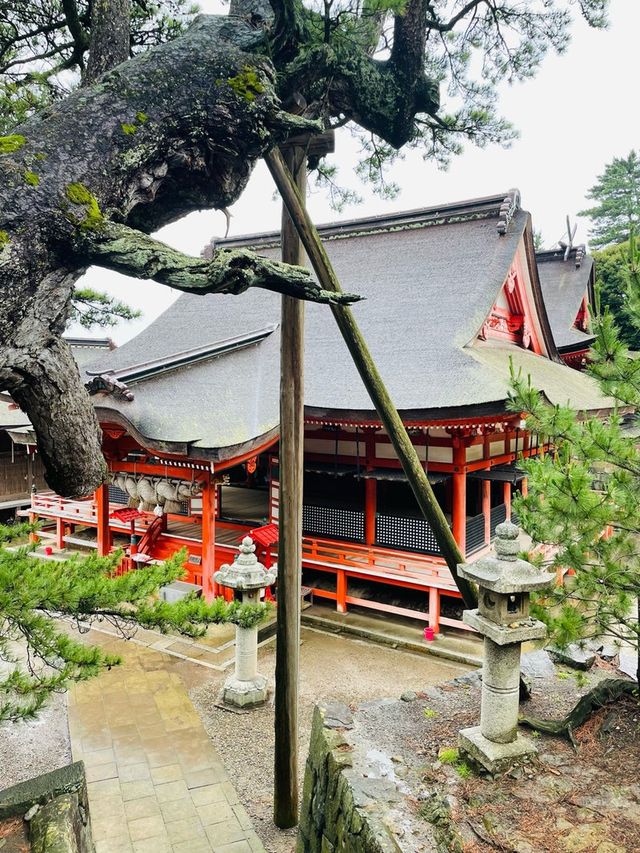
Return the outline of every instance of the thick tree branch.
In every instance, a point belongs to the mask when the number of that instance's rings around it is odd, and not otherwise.
[[[431,18],[425,18],[425,25],[426,29],[442,33],[449,32],[453,30],[457,24],[467,16],[471,12],[480,6],[487,4],[487,0],[471,0],[466,4],[460,10],[447,21],[441,21],[435,17]]]
[[[332,45],[320,44],[305,52],[287,66],[280,76],[282,93],[284,97],[297,90],[306,92],[307,101],[315,99],[327,104],[332,115],[343,115],[398,148],[414,137],[415,129],[415,117],[417,113],[435,114],[439,107],[439,88],[437,82],[428,79],[421,70],[417,78],[410,82],[405,71],[390,61],[383,62],[370,58],[355,45],[347,54],[347,48],[335,49]]]
[[[72,57],[70,60],[71,65],[76,64],[82,67],[84,54],[89,46],[89,37],[80,20],[76,0],[62,0],[62,6],[68,28],[74,42],[74,48]],[[99,0],[94,1],[99,3]]]
[[[272,54],[277,65],[291,61],[297,54],[300,46],[308,42],[308,29],[305,9],[301,0],[269,0],[274,16],[274,21],[270,38]]]
[[[391,57],[391,63],[401,70],[411,84],[421,78],[424,61],[426,22],[426,5],[424,0],[409,0],[402,14],[396,15],[394,22],[394,39]]]
[[[197,208],[223,208],[234,202],[245,187],[257,157],[292,133],[317,131],[319,124],[283,112],[274,90],[274,71],[268,60],[255,51],[263,45],[265,35],[238,19],[201,17],[183,37],[126,62],[101,77],[99,84],[81,89],[50,110],[43,110],[6,137],[0,157],[0,388],[11,393],[33,422],[50,486],[61,495],[88,495],[101,483],[105,472],[96,417],[68,348],[60,338],[69,315],[74,286],[90,253],[79,251],[79,244],[98,246],[116,223],[149,232]],[[254,258],[228,265],[232,289],[254,284],[296,288],[296,277],[277,271],[258,273]],[[307,298],[322,298],[310,281]],[[140,275],[153,254],[151,250],[140,263]],[[218,289],[224,289],[222,271],[218,268]]]
[[[87,65],[83,80],[84,85],[95,82],[104,73],[129,58],[130,46],[130,0],[93,0],[91,8],[91,32]]]
[[[305,300],[326,303],[346,303],[357,301],[359,297],[349,294],[335,294],[322,290],[314,280],[308,269],[270,260],[245,249],[213,251],[211,259],[197,258],[184,254],[149,236],[123,225],[106,223],[93,232],[79,231],[75,249],[80,262],[97,265],[134,277],[153,280],[185,292],[200,294],[219,292],[238,295],[251,287],[259,287]]]

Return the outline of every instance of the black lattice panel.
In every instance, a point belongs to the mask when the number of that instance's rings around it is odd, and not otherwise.
[[[384,546],[437,555],[441,553],[431,527],[425,519],[402,517],[378,514],[376,518],[376,544]]]
[[[361,542],[364,541],[364,512],[323,506],[303,505],[303,531],[307,534]]]
[[[129,495],[125,491],[114,485],[110,484],[108,487],[109,501],[113,503],[127,505],[129,500]]]
[[[492,541],[495,536],[495,527],[506,520],[506,504],[502,504],[491,508],[490,523],[490,531]]]
[[[474,517],[467,518],[466,523],[466,553],[470,554],[484,547],[485,543],[485,518],[483,513]]]

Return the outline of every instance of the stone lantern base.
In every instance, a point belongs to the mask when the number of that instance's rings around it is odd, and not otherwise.
[[[268,696],[267,681],[267,677],[257,674],[252,680],[246,681],[239,680],[233,675],[225,682],[222,693],[222,701],[227,704],[242,708],[248,708],[257,706],[266,702]]]
[[[492,774],[507,772],[516,766],[525,763],[538,753],[533,742],[518,732],[515,740],[508,743],[495,743],[482,735],[480,726],[470,728],[464,729],[459,732],[459,742],[460,748]]]

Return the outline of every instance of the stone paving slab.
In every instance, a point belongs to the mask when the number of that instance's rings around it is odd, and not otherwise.
[[[180,676],[166,668],[167,657],[149,647],[110,639],[102,645],[112,652],[125,652],[122,664],[92,681],[75,685],[69,693],[69,720],[73,759],[85,761],[92,824],[97,853],[264,853],[264,849],[197,714],[190,701]]]

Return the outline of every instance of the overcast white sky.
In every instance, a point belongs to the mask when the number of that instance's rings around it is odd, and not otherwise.
[[[494,145],[482,151],[469,146],[444,173],[412,151],[389,175],[403,189],[396,201],[382,201],[357,183],[352,171],[356,150],[348,133],[337,135],[335,158],[343,184],[354,186],[366,201],[337,215],[322,195],[312,195],[307,204],[316,223],[431,205],[501,192],[513,186],[521,190],[523,207],[532,212],[535,228],[542,231],[546,246],[554,244],[564,233],[566,213],[575,218],[576,212],[586,206],[585,193],[613,156],[626,156],[632,148],[640,148],[640,122],[638,117],[636,75],[640,26],[640,0],[611,0],[610,28],[605,31],[592,30],[580,22],[575,28],[572,43],[563,57],[549,56],[535,79],[513,87],[504,87],[500,93],[501,113],[515,124],[521,135],[507,150]],[[105,333],[121,344],[157,317],[180,294],[157,283],[137,281],[95,268],[88,271],[85,284],[109,292],[144,312],[142,320],[123,324]],[[273,184],[264,166],[259,163],[243,196],[232,208],[231,235],[279,228],[280,203],[273,199]],[[224,236],[226,221],[222,212],[197,212],[162,230],[158,236],[175,247],[195,255],[213,235]],[[578,219],[577,241],[587,241],[588,222]],[[215,13],[220,8],[215,0],[200,0],[202,10]],[[71,333],[88,334],[74,327]]]

